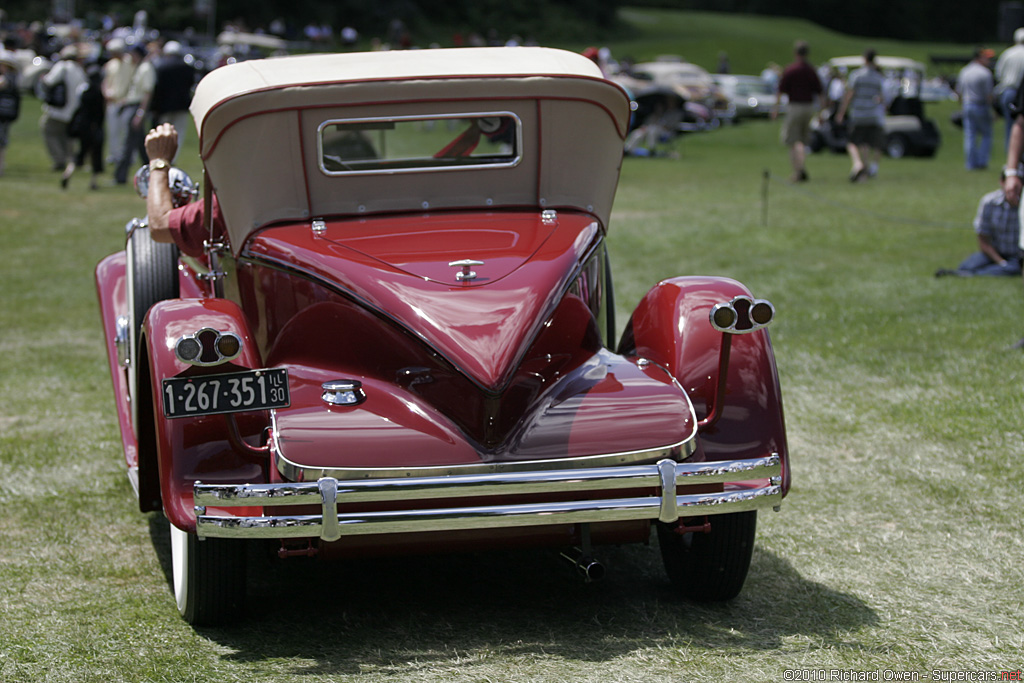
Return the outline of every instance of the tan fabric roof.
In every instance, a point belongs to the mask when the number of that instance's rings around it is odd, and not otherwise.
[[[242,62],[212,71],[199,85],[191,107],[201,139],[201,153],[224,211],[233,247],[238,250],[247,233],[273,222],[335,215],[445,208],[499,207],[577,208],[593,212],[606,226],[621,163],[622,143],[629,123],[629,98],[620,87],[602,78],[595,64],[579,54],[546,48],[460,48],[432,50],[295,56]],[[411,116],[485,111],[512,111],[523,123],[523,161],[515,168],[331,178],[320,171],[316,144],[319,124],[330,119],[389,116]]]
[[[218,103],[252,91],[301,85],[350,83],[362,81],[450,77],[493,77],[515,75],[550,75],[601,78],[600,70],[592,61],[576,53],[554,49],[521,47],[517,48],[471,48],[306,55],[244,61],[217,69],[206,76],[196,92],[191,108],[199,130],[208,111]]]

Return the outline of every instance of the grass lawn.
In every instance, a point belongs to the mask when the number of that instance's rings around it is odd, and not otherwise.
[[[713,607],[679,601],[669,592],[656,547],[611,548],[602,553],[609,571],[605,581],[585,586],[550,552],[512,552],[331,564],[254,560],[251,619],[234,629],[191,629],[177,615],[168,581],[167,527],[160,515],[139,515],[124,470],[91,272],[97,261],[123,246],[123,224],[145,207],[127,187],[90,192],[84,171],[63,192],[43,153],[35,101],[26,101],[9,149],[7,175],[0,179],[0,233],[4,250],[0,287],[0,682],[216,681],[793,681],[786,669],[849,671],[919,673],[919,680],[959,680],[950,673],[1016,671],[1024,666],[1024,548],[1020,493],[1024,483],[1024,354],[1007,348],[1024,334],[1024,300],[1019,279],[935,279],[935,268],[954,266],[975,247],[970,223],[981,195],[996,187],[1001,145],[987,174],[963,171],[961,135],[948,124],[952,104],[931,107],[945,140],[935,159],[885,160],[877,180],[851,185],[846,157],[823,152],[809,159],[810,183],[792,186],[777,124],[759,120],[675,141],[675,158],[625,160],[610,236],[620,330],[636,301],[659,279],[681,274],[721,274],[739,279],[778,308],[772,335],[783,387],[795,486],[779,513],[762,512],[751,574],[738,599]],[[650,22],[655,42],[665,22],[719,21],[716,15],[629,12]],[[778,53],[757,60],[786,62],[792,39],[788,22],[776,38]],[[194,134],[180,163],[198,178]],[[859,40],[844,38],[834,54],[859,53]]]

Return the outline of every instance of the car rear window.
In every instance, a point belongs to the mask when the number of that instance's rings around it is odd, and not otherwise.
[[[471,167],[510,167],[520,162],[522,133],[520,119],[509,111],[439,116],[345,119],[327,120],[319,126],[318,145],[321,170],[328,175],[363,174],[433,171]]]

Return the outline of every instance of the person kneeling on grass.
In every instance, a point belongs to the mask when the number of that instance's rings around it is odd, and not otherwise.
[[[982,197],[973,223],[978,240],[979,251],[967,257],[955,270],[941,269],[936,272],[936,278],[947,275],[968,276],[1019,276],[1022,271],[1020,240],[1020,220],[1018,210],[1021,192],[1011,193],[1006,191],[1006,172],[1000,177],[1001,189],[988,193]]]

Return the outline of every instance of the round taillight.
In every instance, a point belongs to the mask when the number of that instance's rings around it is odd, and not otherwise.
[[[241,352],[241,341],[238,336],[232,333],[222,333],[216,341],[216,348],[221,357],[227,360],[235,358]]]
[[[771,322],[774,316],[774,310],[771,304],[766,301],[756,301],[752,307],[750,312],[750,316],[754,323],[758,325],[766,325]]]
[[[202,353],[202,346],[195,337],[184,337],[177,342],[175,349],[175,353],[179,360],[188,363],[192,363],[199,359]]]
[[[711,317],[712,322],[715,327],[721,330],[726,330],[731,328],[737,323],[737,312],[731,306],[720,304],[715,306],[712,312]]]

